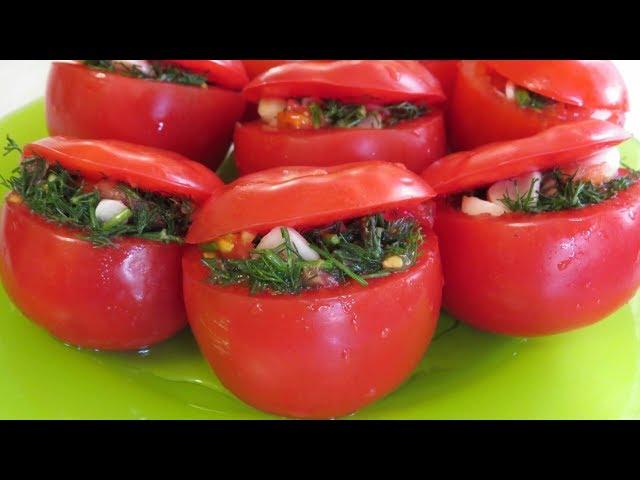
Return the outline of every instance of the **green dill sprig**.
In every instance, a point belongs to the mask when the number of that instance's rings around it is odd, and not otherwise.
[[[504,197],[500,200],[510,212],[539,213],[581,208],[590,205],[598,204],[613,197],[619,192],[627,189],[640,178],[640,171],[633,170],[628,168],[626,173],[601,184],[595,185],[590,181],[575,179],[575,174],[570,175],[555,169],[547,175],[543,185],[548,183],[551,185],[550,192],[545,192],[543,187],[539,193],[537,199],[532,198],[532,193],[537,179],[533,179],[529,190],[522,194],[517,193],[514,198]]]
[[[165,196],[155,193],[141,191],[119,183],[117,188],[124,198],[124,203],[129,207],[123,212],[109,221],[102,223],[96,218],[95,211],[101,199],[98,190],[86,188],[83,179],[73,174],[59,165],[49,165],[42,157],[32,156],[23,159],[10,178],[1,177],[0,182],[21,197],[30,210],[53,223],[81,229],[80,237],[98,246],[112,245],[115,238],[126,236],[131,236],[163,242],[182,242],[182,237],[189,227],[192,208],[191,200]]]
[[[406,101],[400,103],[386,106],[385,109],[388,113],[385,122],[385,126],[392,126],[396,124],[400,121],[415,119],[428,113],[429,111],[428,107],[421,105],[417,105]]]
[[[206,87],[207,83],[207,79],[204,75],[188,71],[180,68],[174,65],[168,65],[157,62],[151,62],[152,72],[150,73],[143,72],[137,65],[132,65],[118,64],[116,69],[117,62],[110,60],[82,60],[83,63],[91,68],[110,72],[114,72],[135,78],[148,79],[163,82],[174,83],[195,86]]]
[[[520,87],[515,87],[514,94],[516,102],[520,108],[529,108],[539,110],[556,102],[552,99]]]
[[[7,134],[6,137],[6,143],[3,150],[3,156],[6,156],[12,152],[16,151],[17,152],[21,155],[22,155],[23,151],[21,147],[11,138],[9,134]]]
[[[228,259],[219,257],[203,258],[203,262],[210,270],[210,282],[223,285],[246,285],[252,293],[263,292],[295,294],[307,289],[340,284],[352,280],[363,286],[368,286],[366,279],[384,277],[396,271],[385,268],[383,263],[388,257],[397,256],[402,260],[402,270],[410,267],[417,261],[423,240],[420,226],[411,216],[387,222],[382,215],[376,214],[345,222],[337,222],[326,227],[313,229],[303,234],[310,247],[319,254],[321,260],[309,261],[302,259],[289,237],[287,229],[281,229],[283,243],[274,249],[254,250],[248,259]]]

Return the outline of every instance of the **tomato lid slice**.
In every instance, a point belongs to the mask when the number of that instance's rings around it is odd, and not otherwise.
[[[405,101],[423,101],[429,103],[442,103],[446,98],[437,79],[424,67],[415,61],[387,60],[347,60],[330,62],[310,61],[285,64],[271,69],[253,79],[242,92],[249,101],[257,102],[262,98],[286,98],[309,97],[329,98],[356,103],[365,103],[375,101],[386,103],[395,103]]]
[[[240,90],[248,83],[249,79],[244,66],[241,60],[166,60],[162,62],[173,64],[195,73],[205,74],[207,77],[207,81],[221,86],[222,87],[235,90]]]
[[[361,216],[378,211],[419,204],[433,197],[435,193],[422,179],[401,164],[373,161],[352,163],[329,167],[278,167],[244,176],[224,188],[221,193],[207,202],[195,213],[193,222],[186,238],[187,243],[200,243],[212,240],[224,234],[248,230],[258,233],[263,233],[277,226],[301,227],[327,224],[338,220]]]
[[[610,109],[619,109],[628,110],[628,95],[624,80],[612,62],[604,60],[504,60],[500,61],[484,61],[488,66],[507,79],[534,92],[561,102],[582,107]]]
[[[210,170],[202,165],[174,152],[112,140],[85,140],[59,136],[40,139],[25,146],[23,158],[34,154],[40,156],[50,163],[58,163],[69,171],[77,172],[86,179],[95,181],[105,178],[123,182],[133,187],[147,191],[189,197],[198,203],[204,202],[216,190],[223,186],[223,182]]]
[[[470,151],[457,152],[444,157],[431,164],[421,175],[439,194],[449,194],[486,186],[498,181],[515,177],[532,171],[544,171],[563,164],[577,161],[598,151],[616,145],[629,138],[630,134],[620,127],[602,120],[591,119],[583,121],[559,125],[529,137],[510,141],[491,143]]]

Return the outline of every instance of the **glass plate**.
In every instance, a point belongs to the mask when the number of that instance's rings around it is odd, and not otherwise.
[[[640,317],[640,295],[607,319],[589,327],[570,333],[534,339],[504,337],[480,332],[460,324],[445,314],[441,316],[437,333],[426,356],[407,381],[395,392],[348,418],[367,419],[591,419],[640,418],[640,347],[638,325]],[[63,344],[23,317],[0,288],[0,419],[243,419],[276,418],[251,408],[237,399],[219,383],[200,354],[190,332],[186,330],[173,339],[140,353],[109,353],[80,350]],[[39,100],[0,121],[0,140],[8,133],[20,144],[46,136],[43,102]],[[632,140],[623,146],[625,162],[638,166],[638,142]],[[13,154],[0,161],[0,173],[7,175],[16,164],[18,156]]]

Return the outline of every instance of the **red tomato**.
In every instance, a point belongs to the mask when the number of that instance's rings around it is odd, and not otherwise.
[[[428,69],[439,82],[448,100],[451,96],[456,78],[459,60],[421,60],[420,63]]]
[[[124,182],[134,187],[147,191],[160,192],[172,195],[191,197],[197,202],[202,202],[208,199],[212,192],[223,185],[222,181],[212,172],[204,166],[175,153],[115,140],[85,140],[63,137],[48,137],[25,146],[25,156],[35,154],[52,163],[58,163],[65,168],[78,173],[86,179],[96,181],[106,177],[111,180]]]
[[[446,137],[443,116],[439,110],[417,119],[401,122],[392,128],[376,129],[350,128],[332,128],[313,130],[280,130],[266,125],[261,121],[238,124],[234,135],[235,159],[239,171],[244,174],[278,166],[294,165],[325,166],[337,165],[350,162],[376,160],[391,162],[401,162],[414,172],[419,172],[432,162],[446,154]]]
[[[243,116],[245,102],[240,93],[212,86],[205,88],[132,78],[117,74],[107,73],[76,64],[54,62],[49,75],[46,94],[46,109],[47,125],[51,135],[65,135],[83,138],[114,139],[175,151],[215,169],[224,158],[230,145],[235,122]]]
[[[309,418],[337,417],[351,413],[385,395],[400,385],[418,363],[428,346],[438,320],[442,285],[441,270],[436,236],[427,230],[422,258],[410,269],[385,278],[371,280],[366,288],[354,284],[295,295],[248,295],[246,288],[217,286],[207,282],[208,270],[202,264],[198,247],[187,248],[183,260],[185,301],[190,325],[203,353],[224,385],[244,401],[262,410],[281,415]]]
[[[600,120],[591,119],[578,122],[559,125],[529,137],[511,141],[499,142],[483,146],[471,151],[459,152],[446,156],[430,165],[423,173],[423,178],[440,194],[459,192],[488,185],[498,181],[515,177],[528,172],[549,170],[553,167],[585,158],[599,150],[616,145],[629,138],[630,134],[616,125]]]
[[[169,338],[185,326],[186,322],[181,290],[180,245],[155,242],[132,238],[121,239],[115,248],[96,248],[90,243],[78,238],[79,231],[59,227],[32,213],[22,204],[5,203],[0,220],[0,277],[11,300],[26,316],[63,341],[82,347],[110,350],[138,349]]]
[[[378,279],[370,279],[367,287],[354,283],[291,295],[249,294],[247,287],[214,285],[207,282],[208,270],[201,262],[202,252],[194,246],[187,249],[183,258],[184,292],[189,322],[202,351],[224,385],[246,402],[266,411],[287,416],[321,418],[348,414],[386,394],[400,384],[416,365],[428,346],[437,321],[441,297],[442,281],[437,239],[429,226],[430,213],[420,205],[433,196],[432,190],[417,176],[400,165],[381,162],[367,162],[327,168],[295,167],[268,170],[242,177],[227,187],[217,202],[209,201],[193,222],[187,242],[199,243],[244,229],[260,233],[278,225],[288,225],[298,228],[384,211],[393,216],[405,211],[423,221],[424,242],[421,259],[411,269]]]
[[[203,243],[217,238],[225,234],[245,230],[261,233],[277,226],[307,227],[365,215],[377,211],[416,206],[432,198],[436,193],[417,176],[400,164],[381,162],[361,162],[324,168],[304,167],[292,167],[274,168],[241,177],[226,187],[215,199],[211,199],[196,212],[186,239],[187,243]]]
[[[115,350],[138,349],[168,338],[186,325],[181,286],[181,246],[134,238],[115,239],[115,246],[99,248],[79,238],[82,233],[75,229],[58,226],[33,213],[23,203],[15,203],[15,196],[10,196],[3,209],[0,224],[0,276],[11,299],[24,314],[62,340],[82,347]],[[91,141],[55,137],[41,140],[25,146],[25,156],[35,154],[79,173],[92,181],[100,180],[95,187],[110,190],[113,181],[125,181],[144,190],[191,197],[198,203],[209,197],[222,183],[213,172],[198,164],[171,152],[114,141]]]
[[[368,103],[372,102],[393,103],[405,101],[422,101],[432,104],[442,103],[445,98],[438,81],[423,67],[416,61],[379,60],[375,61],[355,60],[329,62],[323,61],[312,61],[286,64],[276,69],[269,70],[252,80],[245,88],[243,92],[246,98],[253,102],[257,102],[262,98],[287,98],[308,97],[329,98],[355,103]]]
[[[508,213],[498,217],[487,215],[470,216],[454,207],[446,198],[439,199],[436,205],[434,229],[440,241],[444,276],[443,305],[452,315],[478,328],[496,333],[529,336],[557,333],[593,323],[611,313],[631,297],[640,283],[640,185],[636,185],[597,205],[571,210],[536,214]],[[470,152],[461,152],[447,156],[430,166],[422,175],[441,194],[455,193],[480,187],[535,170],[545,170],[587,157],[594,152],[618,144],[629,136],[619,127],[599,119],[555,126],[530,138],[486,145]]]
[[[508,214],[498,217],[467,215],[453,208],[444,199],[437,203],[435,228],[440,244],[445,282],[443,297],[444,308],[454,316],[480,329],[508,335],[531,336],[558,333],[591,324],[614,312],[634,295],[640,283],[640,184],[636,184],[601,204],[580,209],[532,215]]]
[[[452,146],[459,150],[470,149],[491,142],[526,137],[557,124],[591,118],[596,110],[609,110],[611,115],[607,120],[621,126],[624,122],[624,112],[627,108],[627,94],[623,81],[613,65],[607,61],[504,61],[498,62],[462,61],[451,100],[448,120]],[[539,111],[529,108],[520,108],[515,101],[509,99],[496,87],[496,83],[505,79],[536,92],[560,101]]]
[[[176,65],[182,68],[198,73],[206,74],[208,82],[226,88],[236,90],[240,90],[248,83],[249,79],[242,61],[238,60],[166,60],[164,62]]]
[[[235,157],[239,171],[244,174],[277,166],[292,165],[309,165],[326,166],[357,161],[374,160],[401,162],[414,171],[419,172],[428,164],[446,153],[446,140],[442,114],[437,108],[434,112],[414,120],[401,122],[392,127],[381,129],[359,128],[331,128],[301,131],[293,129],[269,127],[261,121],[239,124],[234,135]],[[385,104],[406,101],[433,104],[441,103],[446,100],[437,80],[417,62],[411,61],[313,61],[290,63],[268,71],[255,78],[244,90],[245,97],[254,102],[270,97],[286,99],[304,97],[327,98],[348,102],[363,103],[379,102]]]

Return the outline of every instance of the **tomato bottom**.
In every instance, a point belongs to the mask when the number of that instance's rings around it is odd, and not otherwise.
[[[441,199],[437,204],[434,230],[439,237],[444,275],[443,306],[453,316],[475,327],[494,333],[518,336],[533,336],[559,333],[591,324],[614,312],[634,295],[640,283],[640,186],[636,184],[601,204],[581,209],[532,215],[509,214],[499,217],[465,215]]]
[[[213,369],[224,385],[246,403],[271,413],[300,418],[330,418],[349,414],[385,395],[400,385],[416,366],[430,343],[439,315],[442,281],[437,239],[430,231],[425,237],[424,251],[419,263],[407,271],[371,281],[368,288],[353,284],[296,295],[249,295],[246,288],[213,285],[207,282],[208,271],[201,261],[201,253],[197,247],[187,247],[183,258],[184,289],[188,318],[199,346]]]
[[[126,350],[143,348],[170,337],[187,325],[181,289],[181,246],[131,238],[119,240],[114,247],[95,247],[90,243],[78,238],[78,231],[57,226],[32,213],[22,204],[5,203],[0,217],[0,276],[9,297],[24,315],[64,342],[85,348],[109,350]]]

